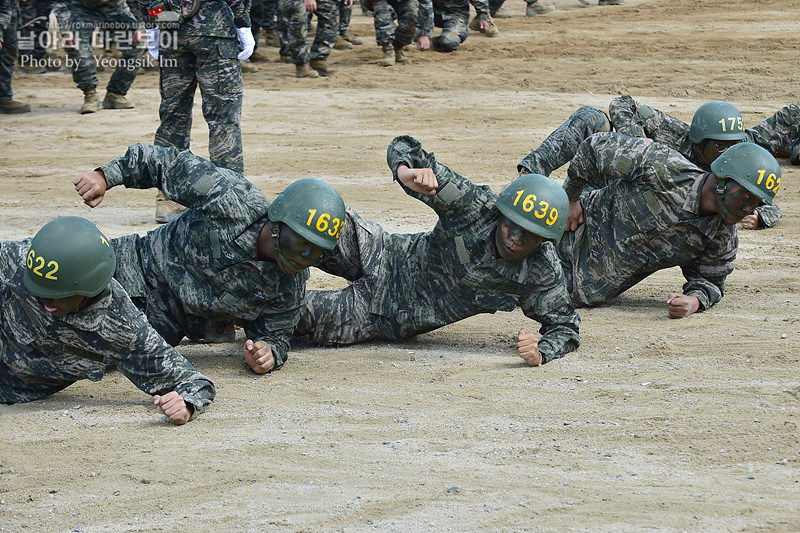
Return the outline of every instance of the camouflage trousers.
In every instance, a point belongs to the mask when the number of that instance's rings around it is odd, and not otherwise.
[[[597,108],[589,106],[583,106],[572,114],[569,118],[547,137],[543,143],[524,158],[517,166],[518,172],[535,173],[548,176],[556,169],[569,162],[576,153],[581,142],[593,134],[599,132],[607,132],[611,130],[609,119],[604,112]]]
[[[13,73],[18,54],[17,41],[17,25],[18,19],[13,12],[8,26],[0,36],[3,46],[0,50],[0,101],[11,100],[13,95],[11,86]]]
[[[339,8],[339,27],[338,31],[339,35],[343,35],[347,34],[352,14],[352,7],[347,10],[344,6],[344,2],[338,2]]]
[[[418,2],[414,0],[376,0],[372,6],[377,45],[381,46],[392,43],[396,49],[412,43],[418,16]],[[398,23],[395,28],[394,19],[395,15]]]
[[[453,16],[445,18],[435,12],[434,15],[434,26],[443,28],[441,35],[434,38],[434,45],[437,50],[448,52],[456,51],[469,35],[468,28],[468,20],[459,16]]]
[[[32,401],[52,395],[75,382],[73,381],[63,381],[55,378],[49,379],[40,378],[39,382],[28,382],[16,375],[13,370],[0,357],[0,403],[12,404]],[[0,339],[0,352],[6,354],[12,349],[18,352],[21,357],[28,356],[23,352],[34,352],[31,348]]]
[[[96,61],[103,57],[100,51],[93,57],[92,41],[95,28],[99,27],[101,31],[98,35],[102,36],[104,42],[106,36],[113,35],[116,40],[117,46],[122,53],[122,57],[114,60],[116,67],[107,87],[108,91],[125,95],[131,86],[140,70],[141,59],[145,51],[144,43],[133,43],[132,37],[138,23],[128,8],[106,12],[95,10],[89,11],[73,5],[67,31],[72,31],[76,35],[78,48],[68,53],[69,58],[78,60],[73,64],[73,80],[82,91],[96,88],[98,84]],[[125,36],[124,40],[117,36],[120,28],[125,28]]]
[[[173,146],[182,150],[189,149],[194,95],[199,85],[202,98],[202,111],[209,128],[209,158],[216,166],[230,169],[240,173],[244,173],[242,139],[240,126],[243,94],[241,67],[238,59],[239,47],[236,39],[228,38],[180,35],[176,47],[163,47],[160,51],[160,85],[161,103],[159,109],[161,123],[155,134],[155,144],[161,146]]]
[[[318,20],[315,37],[309,53],[308,38],[308,19],[303,0],[278,0],[279,13],[285,19],[285,29],[286,43],[294,64],[299,65],[306,63],[311,59],[326,59],[331,52],[338,31],[339,19],[339,2],[335,0],[318,0],[315,14]]]
[[[51,0],[29,0],[21,4],[21,11],[22,23],[20,29],[20,37],[24,37],[22,40],[26,42],[26,46],[20,46],[20,51],[21,55],[26,55],[38,60],[43,60],[46,56],[46,50],[45,46],[48,42],[43,39],[43,34],[47,32],[48,26],[48,19],[51,9]]]
[[[256,43],[256,50],[259,44],[260,29],[265,29],[270,30],[278,28],[277,16],[278,14],[278,4],[277,0],[253,0],[250,11],[251,25],[251,30]]]

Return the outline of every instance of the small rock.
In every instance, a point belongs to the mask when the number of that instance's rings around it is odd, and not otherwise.
[[[459,487],[457,486],[453,486],[447,489],[447,493],[454,494],[459,492]]]

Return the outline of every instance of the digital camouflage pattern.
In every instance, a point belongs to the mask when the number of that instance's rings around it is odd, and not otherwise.
[[[116,368],[141,390],[150,395],[162,395],[174,390],[195,408],[192,416],[202,413],[215,396],[215,387],[209,379],[200,373],[182,356],[165,342],[148,323],[145,317],[133,304],[121,286],[114,280],[83,309],[58,319],[46,311],[40,301],[24,287],[23,280],[25,262],[31,239],[23,241],[0,241],[0,262],[5,266],[0,273],[0,403],[28,402],[51,395],[81,379],[100,381],[108,368]]]
[[[446,51],[453,51],[458,49],[460,45],[469,35],[468,27],[470,12],[470,3],[474,6],[480,20],[488,20],[489,9],[487,0],[432,0],[432,10],[420,10],[418,25],[421,34],[430,37],[434,27],[442,27],[442,33],[437,39],[438,47]]]
[[[411,43],[414,37],[418,18],[418,0],[367,0],[366,7],[373,10],[373,19],[378,47],[392,43],[395,49],[400,48]],[[396,17],[397,23],[396,28],[394,21]]]
[[[681,152],[687,159],[692,160],[692,144],[689,138],[690,125],[670,115],[635,101],[631,96],[623,95],[612,100],[609,107],[609,114],[615,131],[627,135],[641,137],[648,137]],[[784,107],[773,115],[752,128],[745,130],[746,141],[760,145],[776,157],[789,157],[789,145],[800,136],[800,104],[793,104]],[[780,208],[776,205],[761,206],[756,209],[764,226],[773,227],[783,215]]]
[[[276,371],[287,359],[290,337],[299,317],[309,271],[305,270],[295,275],[285,275],[275,261],[258,261],[256,245],[259,233],[267,222],[268,201],[258,189],[238,173],[216,167],[205,159],[174,149],[138,144],[128,148],[126,155],[100,167],[105,174],[109,188],[118,185],[135,188],[159,187],[168,198],[190,208],[173,221],[141,236],[135,234],[112,240],[117,256],[117,270],[115,276],[156,329],[170,344],[175,345],[184,337],[213,340],[235,321],[241,322],[249,339],[266,341],[273,349]]]
[[[579,346],[579,318],[570,301],[553,244],[545,241],[533,254],[518,262],[510,262],[499,258],[494,247],[493,235],[500,215],[494,206],[498,196],[485,186],[478,186],[438,162],[432,153],[426,153],[415,138],[403,136],[393,140],[388,149],[387,161],[395,176],[399,165],[433,168],[440,186],[435,196],[421,195],[406,189],[406,193],[430,205],[439,214],[439,221],[432,231],[414,234],[388,234],[377,224],[363,220],[350,208],[342,236],[333,252],[324,254],[318,268],[354,281],[348,288],[340,291],[309,291],[297,332],[323,344],[346,344],[380,338],[398,340],[429,331],[477,314],[511,311],[519,306],[526,316],[541,323],[539,348],[545,362],[562,356]]]
[[[140,69],[140,65],[145,49],[141,43],[133,43],[133,34],[139,26],[139,22],[130,9],[125,0],[73,0],[70,9],[70,15],[61,31],[72,32],[77,38],[78,49],[67,49],[70,59],[78,60],[72,71],[73,80],[82,91],[96,88],[98,84],[97,70],[92,47],[92,35],[96,27],[104,38],[117,36],[119,31],[124,30],[124,37],[118,40],[118,47],[122,55],[107,86],[108,91],[124,95],[128,92]]]
[[[278,0],[279,12],[286,22],[286,34],[288,49],[295,65],[301,65],[308,63],[310,59],[325,59],[330,55],[339,27],[339,7],[338,0],[317,0],[317,9],[315,13],[317,20],[317,26],[314,39],[309,52],[308,35],[308,20],[304,0]]]
[[[725,279],[732,271],[738,245],[736,225],[727,225],[720,215],[700,215],[701,190],[708,173],[688,161],[682,154],[661,144],[615,133],[597,133],[583,142],[570,164],[564,186],[570,201],[581,200],[585,221],[576,231],[566,231],[557,248],[574,302],[578,306],[596,305],[608,301],[658,270],[679,265],[686,280],[682,292],[698,298],[702,311],[718,302],[724,294]]]
[[[159,109],[161,123],[155,134],[155,144],[162,146],[173,146],[181,150],[189,149],[194,97],[198,84],[201,90],[203,113],[209,128],[209,158],[216,166],[244,173],[242,140],[240,128],[243,93],[241,66],[237,56],[240,51],[236,29],[242,27],[250,27],[250,0],[203,0],[196,14],[180,24],[176,30],[161,30],[170,32],[170,45],[163,35],[159,52],[161,103]],[[146,4],[140,3],[146,10]]]
[[[520,174],[533,173],[549,176],[553,171],[569,162],[574,156],[582,142],[594,133],[611,131],[610,124],[608,119],[602,111],[594,107],[588,106],[582,106],[572,114],[569,118],[547,137],[543,143],[529,154],[516,166]]]
[[[12,88],[12,77],[18,54],[17,33],[20,17],[19,5],[17,0],[0,0],[0,40],[3,44],[3,47],[0,51],[0,101],[12,100],[13,95]]]

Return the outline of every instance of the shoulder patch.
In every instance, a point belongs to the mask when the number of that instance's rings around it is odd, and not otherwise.
[[[651,118],[654,114],[653,109],[646,105],[638,105],[636,111],[637,115],[644,120]]]
[[[448,205],[458,198],[460,193],[458,187],[451,182],[448,182],[442,189],[438,191],[436,195],[440,201]]]
[[[616,168],[619,173],[627,175],[630,171],[633,165],[633,160],[627,156],[621,155],[617,161]]]

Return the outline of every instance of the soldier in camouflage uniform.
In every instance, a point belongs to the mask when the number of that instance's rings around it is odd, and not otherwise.
[[[378,62],[382,66],[392,66],[398,63],[408,64],[412,61],[404,54],[403,47],[412,43],[418,19],[418,0],[367,0],[364,5],[373,11],[373,19],[376,36],[376,42],[383,52],[383,58]],[[395,16],[398,20],[395,28],[394,20]]]
[[[129,148],[125,156],[75,178],[76,189],[90,208],[99,205],[107,188],[122,184],[136,188],[160,187],[166,197],[190,208],[170,223],[141,236],[135,234],[112,240],[118,263],[115,276],[159,333],[172,345],[177,345],[185,336],[198,341],[233,340],[234,323],[242,325],[248,338],[244,347],[245,362],[256,372],[263,373],[281,368],[287,358],[291,333],[299,318],[309,266],[318,260],[324,249],[334,248],[345,214],[342,199],[332,187],[314,179],[300,180],[292,184],[271,204],[255,186],[240,174],[218,167],[188,151],[138,144]]]
[[[685,157],[706,169],[721,152],[708,145],[720,145],[719,149],[724,149],[724,145],[714,142],[718,136],[710,134],[698,144],[690,138],[691,126],[672,116],[635,101],[631,96],[623,95],[611,101],[609,108],[609,114],[615,130],[626,135],[646,137],[680,151]],[[777,157],[789,157],[792,164],[796,165],[800,164],[800,104],[792,104],[784,107],[773,115],[752,128],[743,130],[741,122],[737,122],[739,136],[733,140],[752,142],[761,146]],[[774,226],[782,216],[782,212],[777,205],[759,207],[754,214],[743,219],[743,226],[748,229],[756,229]],[[703,109],[712,106],[725,110],[729,105],[729,114],[740,121],[742,115],[730,104],[712,102],[700,107],[692,122],[696,127]],[[718,110],[714,110],[714,119],[719,114]]]
[[[457,50],[462,42],[469,36],[468,28],[470,11],[470,0],[433,0],[433,12],[427,10],[421,11],[418,25],[420,29],[420,35],[429,37],[435,26],[442,28],[442,33],[438,36],[430,39],[433,49],[445,52],[451,52]],[[493,25],[489,16],[487,0],[478,0],[473,2],[477,15],[473,25],[477,24],[478,28],[485,32],[489,32]]]
[[[182,424],[202,412],[215,396],[215,386],[155,332],[140,310],[135,307],[124,290],[112,277],[116,263],[113,250],[103,234],[90,221],[77,217],[63,217],[50,222],[41,229],[34,238],[21,241],[0,241],[0,260],[4,266],[0,274],[0,403],[28,402],[51,395],[82,379],[100,380],[108,368],[116,368],[144,392],[154,396],[154,402],[174,422]]]
[[[710,150],[715,144],[730,145],[734,142],[712,138],[719,136],[709,132],[705,133],[713,143],[704,139],[699,143],[695,143],[689,138],[690,126],[676,118],[636,102],[630,96],[621,96],[612,101],[610,109],[611,120],[601,109],[589,106],[579,108],[537,148],[525,157],[517,166],[519,173],[534,172],[549,176],[552,171],[567,163],[574,155],[582,141],[594,133],[614,130],[629,136],[642,137],[661,143],[678,151],[701,168],[708,169],[710,164],[722,152]],[[790,104],[752,129],[746,130],[739,128],[734,141],[746,140],[760,145],[776,156],[788,156],[793,164],[800,164],[800,141],[797,136],[800,129],[800,106]],[[754,213],[744,218],[742,222],[744,228],[751,229],[770,227],[776,224],[782,214],[778,205],[758,206]],[[726,104],[736,116],[741,116],[730,104]],[[698,122],[698,112],[692,122]]]
[[[31,107],[26,104],[13,100],[12,83],[13,73],[18,54],[17,37],[17,32],[20,16],[18,0],[0,0],[0,114],[17,114],[29,112]]]
[[[432,153],[425,152],[417,139],[404,135],[391,141],[386,160],[405,192],[431,206],[439,215],[439,223],[429,232],[413,234],[389,234],[377,224],[364,220],[348,207],[348,219],[337,247],[317,265],[321,269],[354,282],[342,291],[309,291],[297,333],[322,344],[348,344],[374,339],[405,339],[481,313],[513,310],[519,306],[526,316],[541,323],[540,338],[520,330],[517,337],[519,355],[532,367],[559,358],[579,346],[579,317],[572,307],[553,243],[558,241],[566,224],[567,198],[557,183],[542,176],[521,176],[498,197],[487,186],[478,186],[438,162]]]
[[[711,173],[700,169],[678,152],[658,143],[614,133],[597,133],[582,142],[570,164],[564,186],[570,200],[570,214],[567,230],[557,248],[573,301],[578,306],[598,305],[613,298],[658,270],[680,265],[686,281],[681,293],[671,293],[667,298],[670,318],[681,318],[709,308],[723,298],[726,276],[732,272],[738,244],[736,224],[759,204],[771,202],[780,186],[780,169],[773,156],[761,147],[751,143],[735,144],[711,165]]]
[[[76,40],[77,49],[67,55],[77,63],[73,65],[73,80],[84,93],[84,102],[80,109],[81,114],[94,113],[101,108],[112,109],[127,109],[135,107],[125,97],[139,71],[145,49],[138,42],[144,40],[144,32],[138,30],[139,23],[124,0],[73,0],[68,25],[62,28],[62,32],[71,33]],[[126,39],[117,39],[118,47],[122,52],[122,58],[115,60],[117,64],[113,74],[107,86],[107,93],[101,103],[96,91],[98,80],[96,63],[92,53],[92,41],[95,28],[99,28],[104,41],[117,35],[126,34]]]
[[[327,60],[335,41],[339,26],[339,9],[338,0],[279,0],[278,4],[280,13],[285,18],[287,25],[287,44],[292,56],[292,61],[295,65],[295,76],[302,78],[313,78],[332,75],[334,71],[328,65]],[[318,20],[315,37],[309,53],[308,40],[308,13],[315,13]],[[346,7],[352,7],[353,0],[343,0]]]

